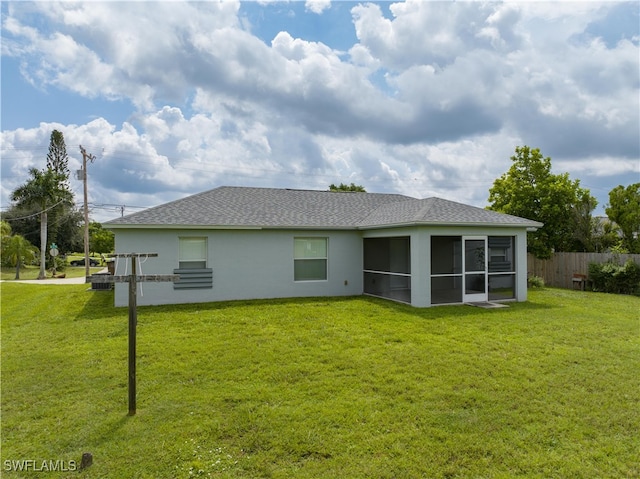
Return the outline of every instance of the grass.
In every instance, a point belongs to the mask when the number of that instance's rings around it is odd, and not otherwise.
[[[553,289],[532,291],[528,303],[512,304],[509,309],[485,310],[466,306],[419,309],[367,297],[236,302],[138,308],[138,415],[127,416],[127,309],[112,307],[112,292],[87,292],[84,285],[55,286],[2,283],[2,477],[35,477],[7,470],[6,461],[25,459],[79,461],[82,452],[92,452],[95,464],[80,472],[49,472],[46,477],[114,478],[176,478],[199,477],[242,478],[518,478],[639,477],[640,423],[640,298]]]

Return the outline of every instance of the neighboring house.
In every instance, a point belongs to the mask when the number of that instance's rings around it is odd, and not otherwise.
[[[510,300],[525,301],[527,294],[526,232],[541,227],[541,223],[437,198],[419,199],[393,194],[237,187],[221,187],[107,222],[103,226],[115,233],[116,253],[155,252],[159,256],[141,261],[137,274],[180,274],[178,283],[142,283],[138,304],[173,304],[247,299],[322,296],[372,295],[424,307],[441,304]],[[121,307],[129,302],[127,285],[119,282],[116,286],[115,303]],[[120,260],[115,274],[125,274],[126,261]]]

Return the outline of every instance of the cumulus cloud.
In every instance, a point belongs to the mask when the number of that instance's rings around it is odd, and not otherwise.
[[[331,0],[306,0],[305,5],[307,10],[317,14],[320,14],[331,6]]]
[[[371,191],[399,192],[419,196],[438,195],[483,206],[492,180],[507,170],[515,145],[535,146],[599,190],[638,173],[639,144],[639,43],[638,22],[620,22],[620,18],[638,18],[636,4],[427,2],[410,0],[405,2],[354,4],[349,10],[355,41],[348,49],[336,49],[329,37],[320,39],[284,29],[270,38],[259,38],[240,19],[240,2],[8,3],[2,18],[2,54],[19,62],[23,77],[39,89],[59,91],[87,99],[129,100],[136,108],[124,123],[115,125],[100,117],[91,122],[68,125],[46,122],[35,128],[2,132],[2,200],[5,205],[10,190],[23,180],[27,165],[36,165],[42,152],[28,147],[46,148],[51,129],[62,129],[68,145],[83,144],[100,154],[91,169],[94,202],[114,203],[119,198],[148,206],[221,184],[318,187],[341,181],[363,184]],[[304,14],[316,19],[336,12],[328,0],[307,0]],[[74,167],[78,166],[79,155],[68,146]],[[617,168],[606,168],[614,160]]]

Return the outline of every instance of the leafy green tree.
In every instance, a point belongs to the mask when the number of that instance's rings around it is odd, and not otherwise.
[[[89,227],[89,239],[90,249],[92,252],[103,253],[109,253],[113,251],[115,246],[114,234],[110,231],[103,229],[101,224],[97,222],[90,222]]]
[[[619,184],[609,192],[609,204],[605,211],[610,220],[616,223],[619,227],[622,234],[622,239],[623,247],[632,253],[640,253],[640,183],[635,183],[625,187]]]
[[[60,186],[64,176],[50,169],[44,170],[39,170],[33,167],[29,171],[31,178],[23,185],[19,187],[12,193],[11,200],[17,203],[17,207],[27,210],[33,210],[35,207],[40,218],[40,270],[38,279],[44,279],[45,277],[47,242],[47,233],[48,211],[52,208],[65,203],[70,208],[73,203],[73,194],[66,188]]]
[[[579,189],[577,201],[572,211],[574,226],[572,251],[587,252],[591,252],[596,251],[596,239],[599,223],[597,219],[592,217],[592,212],[597,205],[597,201],[591,196],[587,190]]]
[[[9,223],[5,221],[0,221],[0,237],[3,238],[10,235],[11,233],[11,227]]]
[[[36,259],[38,251],[30,242],[20,235],[12,235],[10,225],[3,221],[2,224],[2,237],[1,241],[2,251],[2,264],[16,267],[15,279],[20,280],[20,270],[23,264],[34,261]]]
[[[47,169],[36,173],[30,170],[31,179],[25,185],[14,192],[17,203],[11,206],[7,211],[2,214],[2,218],[10,221],[14,232],[23,236],[34,245],[40,241],[41,249],[41,263],[43,257],[51,262],[52,258],[45,254],[47,248],[42,245],[43,238],[56,243],[62,252],[75,251],[82,247],[82,238],[79,226],[83,219],[81,212],[77,210],[73,203],[73,194],[68,183],[69,176],[68,159],[63,133],[55,129],[51,134],[49,148],[46,160]],[[46,218],[42,217],[43,205],[46,205]],[[47,264],[41,264],[41,275],[44,276],[44,269]],[[47,196],[49,201],[42,202]]]
[[[329,190],[335,192],[366,192],[364,186],[356,185],[352,183],[348,185],[341,183],[337,187],[334,183],[329,186]]]
[[[604,252],[610,250],[620,242],[619,229],[616,224],[612,222],[606,217],[593,218],[594,227],[593,242],[595,252]]]
[[[579,187],[579,180],[570,180],[568,173],[558,174],[551,174],[551,158],[542,156],[539,149],[532,149],[527,146],[515,148],[515,155],[511,157],[512,165],[509,170],[494,182],[489,195],[490,205],[488,209],[522,217],[541,222],[544,226],[528,235],[528,248],[537,258],[549,258],[553,251],[574,251],[578,224],[591,224],[591,212],[597,203],[587,190]],[[588,241],[584,238],[580,238],[581,244]]]
[[[48,216],[48,231],[47,235],[49,243],[56,242],[61,253],[77,251],[81,251],[83,247],[83,233],[81,226],[83,219],[83,215],[81,211],[74,207],[67,207],[65,213],[53,219],[50,213]],[[40,240],[39,211],[39,207],[36,206],[28,208],[23,205],[12,204],[6,211],[2,212],[2,218],[10,223],[15,234],[20,234],[33,244],[39,244]],[[47,260],[50,264],[50,258],[47,254]],[[53,221],[57,224],[52,225]]]

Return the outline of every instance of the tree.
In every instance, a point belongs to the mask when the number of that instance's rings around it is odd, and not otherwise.
[[[640,212],[640,182],[626,186],[618,185],[609,192],[609,204],[605,211],[610,220],[616,223],[619,227],[622,234],[622,239],[623,247],[632,253],[640,253]]]
[[[577,202],[572,212],[575,228],[573,232],[573,242],[572,251],[588,252],[592,252],[596,250],[597,236],[599,228],[599,221],[590,215],[597,205],[596,200],[592,197],[587,190],[579,189]]]
[[[51,209],[48,216],[47,235],[50,243],[55,242],[62,253],[83,250],[83,234],[81,226],[83,219],[82,211],[74,207],[67,207],[58,217],[52,218]],[[2,219],[10,222],[14,234],[19,234],[33,244],[40,244],[39,207],[33,206],[28,208],[24,205],[12,204],[1,215]],[[47,256],[48,265],[50,266],[50,257]],[[53,221],[57,224],[52,225]]]
[[[9,223],[5,221],[0,221],[0,237],[3,238],[10,235],[11,233],[11,227]]]
[[[89,232],[90,238],[89,242],[91,251],[99,253],[108,253],[113,251],[115,246],[114,235],[111,231],[103,229],[101,224],[97,222],[91,222],[89,225]]]
[[[47,169],[51,170],[60,175],[64,178],[64,182],[68,181],[69,177],[68,160],[68,156],[66,152],[66,147],[63,134],[57,130],[53,130],[50,137],[50,141],[49,150],[47,156]]]
[[[544,158],[538,149],[532,149],[527,146],[515,148],[515,155],[511,157],[513,163],[509,170],[495,181],[489,193],[489,209],[526,218],[544,223],[543,227],[528,235],[528,249],[538,258],[548,258],[553,251],[571,251],[575,249],[576,231],[580,231],[579,224],[591,224],[591,212],[597,203],[588,190],[580,188],[578,180],[570,180],[568,173],[558,174],[551,174],[551,157]],[[587,240],[583,237],[579,241],[585,244]]]
[[[40,218],[40,270],[38,279],[44,279],[45,277],[47,242],[47,231],[48,211],[52,208],[65,203],[70,209],[74,195],[66,188],[60,186],[63,181],[63,175],[49,169],[41,171],[35,168],[30,168],[29,173],[31,177],[25,184],[17,188],[12,194],[12,201],[17,202],[17,206],[26,209],[37,208],[37,213]]]
[[[594,218],[594,234],[593,239],[594,247],[594,251],[599,252],[604,252],[610,250],[620,243],[620,238],[619,229],[616,224],[606,217]]]
[[[339,187],[332,183],[329,187],[329,190],[335,192],[367,192],[363,186],[352,184],[348,185],[340,183]]]
[[[15,265],[16,269],[15,279],[20,280],[20,270],[23,264],[30,262],[36,259],[38,250],[28,241],[20,235],[11,235],[11,228],[8,223],[2,221],[2,238],[1,242],[2,248],[2,263],[11,266]]]
[[[46,164],[47,170],[52,171],[59,176],[59,185],[60,189],[67,189],[71,195],[70,186],[68,182],[69,178],[68,157],[63,133],[57,130],[53,130],[50,137],[50,141]],[[69,234],[69,222],[73,220],[73,211],[75,208],[69,204],[61,203],[50,210],[48,216],[49,221],[48,232],[48,236],[52,242],[56,242],[59,246],[63,246],[66,238],[61,237],[62,233]],[[79,221],[77,217],[75,221]]]
[[[10,220],[15,233],[20,234],[35,245],[40,239],[41,251],[41,276],[44,277],[44,270],[46,266],[46,238],[58,245],[61,251],[69,251],[78,250],[82,240],[78,227],[82,220],[82,215],[75,207],[72,201],[73,194],[68,183],[69,174],[67,153],[63,134],[55,129],[51,134],[49,148],[46,160],[47,169],[36,173],[30,170],[31,179],[25,185],[14,192],[16,204],[11,206],[7,211],[2,214],[2,218]],[[49,196],[49,201],[42,203],[43,198],[40,193]],[[32,200],[33,195],[41,199]],[[41,216],[44,210],[47,217]]]

